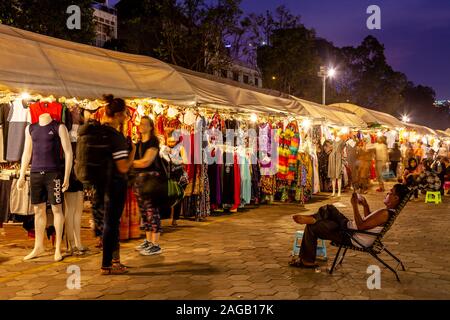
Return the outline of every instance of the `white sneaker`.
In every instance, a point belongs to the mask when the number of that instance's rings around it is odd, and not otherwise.
[[[149,248],[153,246],[153,244],[147,240],[144,240],[144,242],[135,248],[137,251],[141,251]]]
[[[162,253],[162,250],[158,244],[158,246],[154,245],[150,247],[141,251],[140,250],[140,254],[144,256],[148,256],[160,254]]]

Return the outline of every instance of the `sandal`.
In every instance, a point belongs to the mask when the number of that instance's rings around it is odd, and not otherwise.
[[[114,265],[111,267],[102,267],[101,270],[101,274],[104,275],[120,275],[128,273],[128,272],[127,268],[121,265]]]
[[[123,268],[125,270],[129,269],[130,267],[125,265],[120,262],[120,260],[113,259],[112,262],[113,269],[114,268]]]
[[[289,263],[290,266],[299,268],[308,269],[315,269],[321,267],[317,264],[310,265],[306,265],[300,260],[291,260]]]

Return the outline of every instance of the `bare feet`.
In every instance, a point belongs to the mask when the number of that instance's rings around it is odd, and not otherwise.
[[[39,248],[34,248],[32,252],[30,254],[23,258],[23,260],[28,260],[33,259],[37,257],[45,252],[45,248],[41,248],[37,247]]]
[[[309,215],[294,215],[293,218],[294,221],[299,224],[312,224],[316,223],[316,219],[313,217]]]
[[[54,261],[59,262],[57,261],[62,261],[63,259],[63,258],[60,251],[59,250],[55,250],[54,259]]]

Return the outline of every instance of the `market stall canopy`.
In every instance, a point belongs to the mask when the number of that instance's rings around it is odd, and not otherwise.
[[[362,119],[369,125],[377,124],[387,126],[391,128],[399,128],[404,127],[404,124],[399,120],[393,116],[389,114],[374,110],[358,106],[353,104],[347,103],[337,103],[329,105],[336,107],[344,109],[353,113],[357,115]]]
[[[45,95],[72,97],[84,99],[95,99],[110,93],[123,98],[157,98],[172,102],[191,104],[195,102],[195,96],[190,86],[183,77],[170,66],[154,58],[117,52],[49,37],[0,24],[0,90],[23,91]]]
[[[254,110],[269,112],[294,113],[302,108],[295,101],[263,92],[253,87],[245,87],[234,81],[224,79],[207,74],[197,72],[177,66],[173,66],[185,79],[189,84],[195,93],[197,103],[212,106],[226,106],[233,107],[237,109]]]
[[[424,135],[430,135],[437,136],[437,134],[434,130],[429,128],[425,126],[415,124],[411,123],[409,123],[405,126],[408,128],[414,130],[418,133]]]
[[[440,137],[446,138],[450,138],[450,132],[448,132],[441,130],[436,130],[436,131]]]
[[[300,103],[303,108],[304,109],[300,111],[302,115],[307,116],[316,119],[320,119],[328,122],[335,125],[344,126],[364,128],[366,127],[366,123],[362,119],[356,115],[348,111],[340,109],[336,107],[330,106],[326,106],[316,103],[301,99],[294,96],[290,96],[299,103]]]

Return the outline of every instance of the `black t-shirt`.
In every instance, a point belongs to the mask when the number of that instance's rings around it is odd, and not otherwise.
[[[149,167],[136,169],[135,170],[139,172],[146,171],[161,171],[158,169],[160,169],[158,164],[159,152],[159,141],[157,137],[156,136],[152,136],[148,141],[144,142],[140,141],[140,142],[136,144],[136,151],[135,160],[139,160],[143,158],[147,150],[152,149],[150,148],[155,148],[158,150],[158,154],[153,162]]]
[[[119,172],[115,163],[117,161],[125,159],[128,159],[129,153],[129,147],[127,143],[126,139],[123,134],[111,127],[105,124],[109,137],[110,145],[110,149],[113,162],[113,173],[115,177],[123,178],[126,179],[127,175]]]

